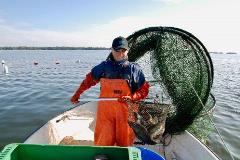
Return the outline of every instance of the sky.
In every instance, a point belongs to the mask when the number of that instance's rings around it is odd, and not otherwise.
[[[209,51],[224,52],[240,52],[240,0],[114,0],[38,0],[0,0],[0,46],[71,46],[86,47],[90,46],[95,47],[111,47],[112,39],[120,35],[126,37],[137,31],[148,27],[159,26],[168,26],[180,28],[189,32],[196,36],[205,46]]]

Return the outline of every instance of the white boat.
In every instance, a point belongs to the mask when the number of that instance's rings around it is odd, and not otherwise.
[[[26,139],[24,143],[29,144],[51,144],[55,145],[62,144],[66,144],[66,142],[62,142],[67,139],[70,140],[73,145],[93,145],[94,135],[95,120],[97,107],[98,102],[94,101],[92,102],[88,102],[77,106],[59,115],[48,122],[36,131]],[[166,138],[166,143],[170,143],[166,145],[159,144],[155,145],[134,145],[149,149],[158,153],[163,156],[168,160],[204,160],[218,160],[219,158],[206,146],[197,139],[191,134],[186,131],[184,133]]]

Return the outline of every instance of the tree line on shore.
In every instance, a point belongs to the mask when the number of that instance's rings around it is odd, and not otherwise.
[[[32,47],[21,46],[17,47],[0,47],[0,50],[107,50],[110,48],[102,47],[57,47],[59,46],[53,47]]]

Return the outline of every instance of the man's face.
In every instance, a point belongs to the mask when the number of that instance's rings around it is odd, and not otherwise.
[[[112,54],[114,58],[115,61],[120,61],[124,59],[127,55],[128,51],[125,49],[121,49],[117,51],[115,51],[112,47]]]

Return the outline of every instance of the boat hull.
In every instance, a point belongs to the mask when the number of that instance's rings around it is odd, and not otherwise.
[[[24,143],[29,144],[48,144],[57,145],[61,144],[66,145],[66,144],[75,145],[93,145],[94,135],[94,130],[96,121],[97,103],[99,102],[87,102],[87,103],[77,106],[52,119],[27,138]],[[171,159],[175,158],[179,160],[193,160],[191,159],[200,160],[217,160],[219,159],[208,147],[203,144],[192,135],[186,131],[181,134],[166,137],[165,141],[165,145],[161,144],[153,145],[136,145],[134,146],[147,148],[152,150],[162,155],[165,155],[165,159]],[[72,142],[66,142],[70,140]]]

